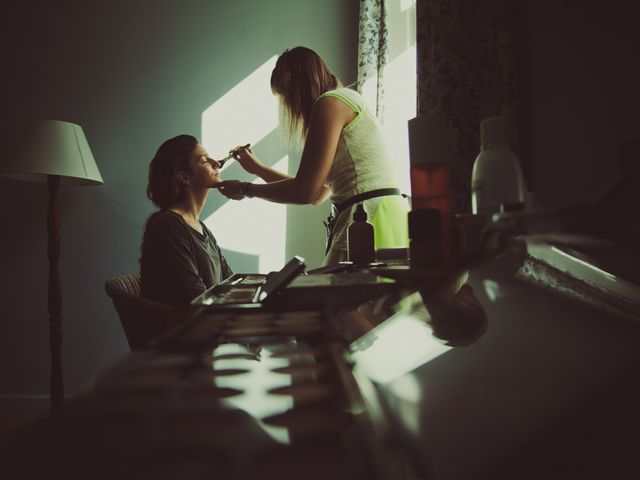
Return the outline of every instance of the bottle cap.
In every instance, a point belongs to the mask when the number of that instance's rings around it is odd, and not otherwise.
[[[411,210],[408,215],[408,228],[409,238],[413,240],[426,241],[438,240],[440,236],[441,224],[441,217],[440,213],[437,209],[425,208]]]
[[[481,146],[509,146],[510,142],[509,125],[505,117],[493,116],[495,117],[488,117],[482,120],[480,124],[480,128]]]
[[[420,115],[408,121],[410,156],[410,165],[450,163],[450,154],[449,130],[443,117],[433,113]]]
[[[362,203],[358,203],[357,206],[353,216],[354,221],[367,221],[367,215],[363,207]]]

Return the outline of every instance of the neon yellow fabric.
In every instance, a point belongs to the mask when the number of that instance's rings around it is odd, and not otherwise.
[[[409,245],[408,229],[408,218],[409,206],[406,199],[398,195],[382,197],[374,216],[369,221],[374,227],[374,241],[376,249],[406,247]]]

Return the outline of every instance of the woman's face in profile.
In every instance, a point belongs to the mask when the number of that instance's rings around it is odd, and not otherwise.
[[[220,174],[220,163],[210,157],[207,151],[202,145],[198,144],[192,154],[190,161],[190,176],[191,186],[195,188],[211,188],[221,182]]]

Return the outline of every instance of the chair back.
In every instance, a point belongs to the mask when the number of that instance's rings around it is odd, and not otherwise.
[[[124,331],[129,345],[132,350],[143,348],[151,341],[187,319],[187,313],[179,308],[140,297],[140,274],[135,274],[110,277],[105,284],[105,291],[112,300]]]

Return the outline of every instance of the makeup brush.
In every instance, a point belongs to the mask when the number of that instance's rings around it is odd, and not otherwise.
[[[238,150],[242,149],[246,149],[250,147],[252,145],[248,144],[233,150],[225,157],[222,159],[216,161],[220,164],[220,168],[222,168],[230,159],[234,158],[234,156]]]

